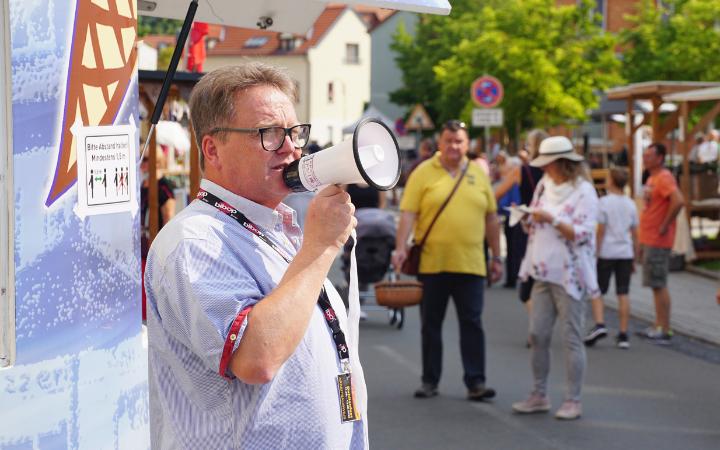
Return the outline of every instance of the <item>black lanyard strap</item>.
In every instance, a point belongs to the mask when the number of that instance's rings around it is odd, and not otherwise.
[[[210,205],[229,216],[276,251],[288,264],[292,259],[258,227],[243,214],[231,205],[204,189],[200,189],[197,195],[197,199]],[[343,371],[349,372],[349,351],[344,333],[340,328],[337,316],[331,305],[327,292],[323,286],[317,302],[332,333],[332,337],[340,360],[343,366]]]

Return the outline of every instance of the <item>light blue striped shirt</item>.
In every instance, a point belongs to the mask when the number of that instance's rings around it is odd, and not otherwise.
[[[245,318],[234,341],[228,341],[231,325],[243,310],[261,301],[277,286],[288,265],[277,252],[230,217],[208,204],[195,200],[164,227],[153,243],[148,256],[145,278],[149,340],[149,373],[152,449],[274,449],[285,448],[308,449],[364,449],[368,447],[366,413],[361,421],[341,424],[337,381],[340,365],[330,330],[320,309],[316,308],[302,341],[271,382],[261,385],[249,385],[235,378],[229,370],[221,378],[219,370],[223,349],[228,342],[236,349],[248,324]],[[290,255],[295,255],[301,243],[301,232],[294,219],[294,211],[282,204],[272,210],[236,195],[204,179],[200,185],[239,210]],[[330,282],[326,281],[326,288],[343,330],[348,330],[344,304]],[[353,379],[357,390],[366,390],[362,370],[354,370]]]

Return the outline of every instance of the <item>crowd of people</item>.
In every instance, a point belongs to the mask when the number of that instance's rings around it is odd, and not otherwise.
[[[625,168],[610,168],[606,179],[607,194],[599,199],[583,157],[576,152],[571,141],[563,136],[550,136],[542,130],[531,130],[517,158],[500,151],[489,162],[485,155],[465,149],[468,161],[480,168],[482,188],[476,190],[478,194],[492,188],[495,209],[504,222],[506,250],[504,287],[516,289],[528,312],[533,388],[527,399],[513,404],[513,411],[520,414],[546,412],[551,409],[546,387],[550,360],[550,341],[554,324],[560,322],[563,338],[567,386],[563,403],[555,414],[558,419],[578,419],[582,414],[581,391],[586,362],[585,349],[609,334],[604,319],[604,300],[613,276],[618,299],[619,329],[615,340],[619,349],[629,349],[630,280],[637,263],[642,263],[642,284],[652,289],[656,310],[656,323],[637,334],[661,345],[671,343],[670,299],[667,283],[670,255],[675,233],[675,220],[685,202],[673,176],[665,167],[666,147],[660,143],[652,143],[643,152],[644,166],[648,174],[642,190],[643,206],[639,216],[634,202],[624,192],[630,175]],[[448,296],[453,296],[461,324],[461,349],[466,381],[472,376],[463,324],[466,320],[467,298],[449,291],[459,283],[453,278],[444,290],[436,289],[434,280],[452,275],[439,261],[453,260],[429,247],[422,255],[432,262],[422,262],[419,279],[428,283],[421,304],[423,360],[422,386],[414,395],[422,398],[437,395],[439,378],[437,358],[440,351],[439,332]],[[401,205],[401,224],[414,223],[415,236],[423,235],[429,220],[415,220],[424,204],[432,217],[430,206],[441,201],[452,179],[458,176],[444,160],[446,124],[440,135],[439,154],[430,162],[423,162],[409,178]],[[462,239],[466,223],[448,213],[438,220],[444,228],[454,230],[453,238],[465,246],[478,245]],[[493,229],[494,216],[482,221],[476,217],[464,218],[473,224],[477,234]],[[400,263],[405,254],[408,230],[402,228],[397,238],[396,257]],[[447,234],[439,233],[430,236],[426,243],[447,246]],[[587,332],[584,323],[586,303],[590,304],[595,325]],[[523,219],[517,224],[511,223],[509,211],[524,205]],[[481,323],[483,293],[477,290],[473,301],[477,308],[477,322]],[[495,236],[491,233],[486,236],[491,247],[493,263],[501,261],[493,243]],[[484,357],[484,338],[476,340],[475,354]],[[446,186],[441,191],[440,182],[443,178]],[[417,200],[417,191],[424,196]]]
[[[356,208],[383,209],[385,197],[365,185],[330,186],[299,200],[301,214],[284,203],[290,192],[283,179],[283,171],[308,145],[311,124],[300,123],[294,110],[295,86],[287,72],[256,62],[214,70],[198,81],[190,101],[192,124],[201,152],[202,179],[197,199],[163,226],[148,252],[144,278],[147,301],[151,435],[153,448],[233,447],[238,448],[368,448],[367,393],[358,351],[358,325],[349,319],[343,299],[326,277],[357,223]],[[644,285],[653,289],[657,320],[642,336],[662,344],[671,343],[670,298],[667,289],[668,264],[677,215],[684,202],[673,176],[664,168],[665,146],[655,142],[642,152],[649,175],[643,189],[644,206],[639,215],[624,190],[629,174],[620,168],[609,171],[607,195],[599,199],[583,158],[568,138],[533,129],[516,157],[500,151],[489,157],[471,149],[470,133],[464,123],[453,119],[443,124],[436,140],[423,140],[420,159],[405,181],[391,262],[398,269],[409,256],[411,239],[423,242],[418,279],[422,282],[421,323],[422,376],[414,397],[425,400],[439,395],[442,370],[442,327],[450,297],[458,315],[464,383],[469,401],[487,401],[497,395],[486,378],[485,337],[482,318],[487,283],[498,283],[505,276],[505,288],[516,288],[530,318],[527,333],[533,384],[528,397],[511,405],[515,414],[543,413],[552,409],[547,387],[553,326],[560,324],[565,357],[566,391],[555,417],[571,421],[582,416],[581,398],[587,348],[608,334],[602,304],[613,274],[620,303],[619,348],[628,349],[629,281],[637,261],[642,261]],[[591,301],[595,324],[587,333],[584,310]],[[507,243],[505,259],[501,250],[501,229]]]

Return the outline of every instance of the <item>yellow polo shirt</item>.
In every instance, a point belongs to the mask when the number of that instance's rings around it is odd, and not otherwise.
[[[487,175],[475,164],[470,163],[466,174],[459,187],[433,227],[423,249],[419,273],[428,274],[444,272],[463,273],[486,276],[486,268],[484,250],[485,226],[486,214],[497,211],[494,195]],[[411,174],[406,184],[399,210],[417,213],[417,219],[414,226],[415,241],[420,242],[440,207],[455,185],[457,178],[452,178],[439,162],[439,154],[436,155],[418,166]]]

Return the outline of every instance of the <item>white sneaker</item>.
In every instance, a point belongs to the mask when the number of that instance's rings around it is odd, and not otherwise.
[[[542,413],[547,412],[551,409],[551,405],[548,396],[533,392],[526,400],[512,404],[512,408],[515,413],[522,414]]]
[[[557,411],[555,415],[556,418],[562,420],[574,420],[579,418],[582,414],[582,407],[580,401],[566,400]]]

